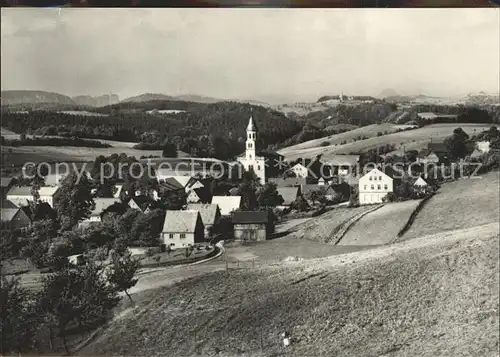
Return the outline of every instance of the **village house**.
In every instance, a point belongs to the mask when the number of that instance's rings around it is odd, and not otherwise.
[[[220,212],[222,216],[230,216],[232,212],[241,208],[241,196],[213,196],[211,204],[216,204],[219,206]]]
[[[122,202],[116,198],[94,198],[95,208],[91,212],[90,217],[80,222],[82,226],[97,222],[101,222],[103,214],[107,209],[116,203]]]
[[[288,170],[288,172],[292,172],[293,173],[295,177],[300,178],[307,179],[305,178],[309,177],[309,170],[307,167],[300,163],[297,163]]]
[[[359,186],[359,201],[360,205],[382,203],[384,198],[389,193],[393,192],[393,178],[388,175],[377,168],[374,168],[359,179],[358,188]]]
[[[234,229],[234,239],[242,241],[262,241],[267,240],[269,234],[274,233],[274,223],[269,211],[238,211],[233,213],[232,217],[232,221]]]
[[[0,186],[1,194],[1,199],[4,199],[6,196],[9,190],[10,190],[14,183],[14,179],[11,177],[1,177],[0,182],[1,182]]]
[[[147,211],[151,203],[151,199],[147,196],[141,195],[140,196],[136,196],[131,198],[128,202],[128,206],[133,209],[135,209],[141,212],[142,213],[147,213]]]
[[[219,205],[215,204],[192,203],[187,205],[186,210],[192,210],[199,211],[205,230],[205,236],[209,236],[211,229],[217,226],[220,220],[221,216]]]
[[[444,144],[445,143],[429,143],[427,149],[422,150],[418,155],[416,161],[417,163],[426,164],[434,164],[443,163],[447,162],[448,158],[448,150]]]
[[[187,196],[187,202],[190,203],[207,203],[211,202],[212,197],[209,191],[206,187],[199,187],[201,188],[196,188],[192,190],[190,190]]]
[[[359,155],[335,155],[329,159],[328,163],[331,168],[331,176],[342,176],[344,177],[352,173],[356,172],[356,168],[359,162]]]
[[[413,184],[414,187],[421,189],[426,189],[424,188],[428,187],[428,184],[422,177],[418,177]]]
[[[246,171],[253,171],[259,180],[262,185],[266,183],[266,167],[265,158],[256,154],[256,150],[257,134],[258,130],[255,124],[252,116],[251,115],[246,131],[247,135],[245,157],[237,158]]]
[[[278,187],[277,190],[278,194],[283,198],[283,203],[279,206],[287,207],[289,206],[298,199],[301,195],[301,188],[299,187]]]
[[[474,160],[480,159],[484,154],[485,153],[476,148],[468,157],[469,159]]]
[[[190,210],[177,211],[173,210],[166,211],[163,229],[161,235],[162,240],[164,244],[172,249],[185,248],[205,241],[204,236],[204,226],[199,211]]]
[[[29,202],[33,202],[34,198],[32,192],[32,188],[29,186],[23,186],[19,187],[14,185],[7,194],[6,199],[14,203],[17,207],[25,206],[29,205]],[[59,188],[60,187],[50,187],[42,186],[38,191],[39,201],[48,203],[52,207],[54,207],[54,198]]]
[[[324,195],[326,200],[332,200],[338,195],[334,189],[332,185],[328,184],[318,185],[317,183],[316,185],[312,184],[308,184],[306,185],[302,185],[301,188],[301,193],[304,198],[308,197],[309,193],[312,191],[319,191]]]
[[[8,229],[20,229],[29,226],[31,223],[31,219],[24,209],[15,205],[15,204],[9,201],[2,201],[1,208],[1,219],[2,223],[6,225]]]

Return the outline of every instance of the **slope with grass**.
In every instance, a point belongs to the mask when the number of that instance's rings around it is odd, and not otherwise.
[[[308,239],[323,243],[328,243],[335,234],[338,231],[347,223],[359,215],[364,213],[373,209],[373,206],[362,206],[354,208],[344,207],[338,207],[318,217],[312,219],[304,223],[294,232],[290,236],[294,238],[304,239]]]
[[[116,320],[88,346],[80,351],[79,355],[164,356],[277,356],[285,354],[279,336],[282,331],[289,331],[293,342],[286,352],[286,356],[354,356],[358,357],[387,356],[498,356],[499,242],[497,224],[424,237],[398,244],[340,256],[246,271],[215,272],[183,281],[168,287],[135,295],[136,307]]]
[[[417,207],[421,200],[411,200],[403,202],[389,203],[379,209],[369,213],[363,217],[352,226],[337,244],[342,246],[373,245],[379,245],[391,243],[396,239],[399,232],[408,221],[412,213]]]
[[[479,178],[466,178],[443,185],[436,195],[429,200],[418,214],[415,220],[410,228],[400,239],[404,240],[448,230],[464,228],[494,222],[498,224],[500,217],[499,176],[499,172],[491,172]]]
[[[393,128],[392,132],[398,129],[398,125],[390,124],[373,125],[348,132],[306,142],[285,148],[279,151],[288,161],[295,160],[300,157],[305,158],[313,158],[322,153],[323,160],[327,160],[334,155],[364,152],[385,145],[395,145],[397,150],[401,151],[406,150],[419,150],[426,147],[431,140],[436,142],[443,141],[446,137],[451,136],[454,129],[461,126],[471,137],[475,133],[490,129],[491,124],[469,124],[465,123],[451,124],[446,124],[435,124],[412,130],[402,131],[380,136],[376,136],[378,131],[385,131],[376,128]],[[344,139],[342,135],[351,135],[357,131],[367,128],[373,134],[358,134],[351,137],[348,141],[359,135],[372,136],[367,139],[351,142],[341,145],[340,144]],[[321,146],[322,141],[330,141],[330,146]]]

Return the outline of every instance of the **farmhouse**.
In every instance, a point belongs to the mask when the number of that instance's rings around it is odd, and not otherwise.
[[[227,216],[231,215],[232,212],[241,208],[241,196],[213,196],[211,204],[217,204],[219,207],[222,216]]]
[[[221,216],[220,210],[218,204],[207,204],[199,203],[201,204],[193,203],[187,205],[186,210],[192,210],[199,211],[205,230],[205,235],[209,235],[210,229],[218,224]]]
[[[173,249],[180,248],[185,248],[194,245],[194,244],[204,242],[204,227],[199,211],[188,210],[180,211],[169,210],[166,212],[163,229],[161,235],[163,243],[167,246],[169,246]]]
[[[352,172],[356,172],[355,169],[359,162],[359,155],[335,155],[327,162],[331,168],[331,175],[340,176],[346,176]]]
[[[147,213],[146,212],[149,207],[151,203],[151,201],[149,197],[144,195],[139,195],[141,196],[136,196],[130,199],[128,203],[128,206],[133,209],[135,209],[143,213]]]
[[[236,240],[247,241],[262,241],[266,240],[268,235],[274,232],[274,224],[271,218],[269,211],[239,211],[232,214],[232,221],[234,228],[234,237]]]
[[[283,206],[288,206],[297,200],[298,196],[299,198],[301,194],[301,188],[299,187],[278,187],[277,189],[278,193],[283,199],[282,207]]]
[[[0,186],[1,192],[1,198],[4,199],[7,193],[13,185],[14,183],[14,179],[11,177],[1,177],[0,182],[1,182]]]
[[[190,203],[207,203],[211,202],[211,195],[207,188],[205,187],[200,187],[202,188],[197,188],[190,190],[187,196],[187,202]]]
[[[422,150],[418,155],[416,161],[418,163],[427,164],[434,163],[434,164],[447,162],[448,156],[448,150],[444,144],[445,143],[429,143],[427,149]]]
[[[361,205],[368,204],[382,203],[384,198],[388,193],[393,192],[393,178],[388,175],[377,168],[374,168],[366,174],[359,179],[358,188],[359,186],[359,202]]]
[[[414,182],[413,186],[420,188],[424,188],[428,186],[428,184],[422,177],[418,177],[418,179]]]
[[[1,219],[2,223],[6,224],[8,228],[13,229],[18,229],[26,227],[31,224],[31,219],[22,207],[18,207],[10,201],[3,201],[1,207]]]
[[[33,202],[34,198],[32,192],[32,188],[28,186],[24,186],[18,187],[16,186],[11,188],[7,194],[6,199],[10,201],[19,207],[29,205],[29,202]],[[58,187],[50,187],[42,186],[38,191],[39,201],[48,203],[52,208],[54,203],[54,197],[58,191]]]
[[[295,177],[300,178],[307,179],[305,178],[309,177],[309,170],[307,167],[300,163],[298,163],[288,170],[288,172],[292,172],[295,176]]]
[[[250,117],[248,125],[246,129],[247,136],[246,145],[245,158],[237,158],[246,171],[253,171],[259,179],[261,184],[264,184],[266,181],[265,163],[266,159],[261,156],[257,156],[256,151],[256,145],[257,137],[256,137],[258,130],[253,120],[253,117]]]
[[[469,156],[470,160],[471,158],[472,160],[481,158],[484,154],[484,152],[483,152],[478,149],[474,149],[474,150]]]
[[[120,203],[120,200],[116,198],[95,198],[94,200],[95,206],[90,215],[90,217],[84,220],[79,224],[84,225],[86,225],[90,223],[97,222],[101,222],[104,211],[114,204],[116,203]]]

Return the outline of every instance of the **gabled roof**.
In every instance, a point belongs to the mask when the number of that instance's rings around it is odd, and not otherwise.
[[[424,187],[422,186],[428,186],[428,184],[422,177],[418,177],[416,181],[415,181],[413,185],[416,186]]]
[[[190,183],[188,183],[187,187],[192,190],[195,189],[202,188],[205,186],[201,182],[193,178]]]
[[[192,203],[187,205],[187,210],[192,210],[199,211],[200,213],[201,218],[204,225],[212,225],[216,222],[217,212],[220,212],[219,208],[217,204]]]
[[[184,186],[180,183],[175,178],[171,177],[169,177],[159,183],[159,190],[162,191],[162,190],[169,191],[176,191],[184,189]]]
[[[372,174],[381,175],[387,176],[392,179],[394,177],[390,174],[394,173],[386,167],[386,168],[383,172],[382,170],[378,168],[374,168],[370,170],[364,175],[359,179],[362,180],[365,176],[374,175]],[[387,172],[384,172],[385,171]]]
[[[254,223],[267,224],[270,220],[270,216],[268,211],[237,211],[232,214],[232,222],[236,224],[256,224]]]
[[[33,197],[30,186],[14,186],[8,191],[7,196],[11,195],[12,196],[26,196]]]
[[[207,203],[211,201],[211,195],[209,191],[206,187],[201,187],[199,188],[194,189],[191,191],[195,192],[198,197],[202,203]]]
[[[91,212],[91,216],[98,216],[102,214],[104,210],[105,210],[111,206],[116,203],[118,203],[121,201],[117,198],[95,198],[94,200],[95,206],[94,210]]]
[[[470,157],[473,158],[477,158],[483,156],[484,153],[481,151],[477,149],[476,149],[471,153]]]
[[[151,202],[148,196],[140,195],[139,196],[135,196],[129,200],[129,206],[132,201],[139,207],[140,210],[144,212],[149,206]]]
[[[198,219],[202,220],[198,211],[188,210],[179,211],[171,210],[167,210],[166,213],[162,232],[185,233],[191,233],[195,232]]]
[[[300,187],[278,187],[277,190],[279,195],[281,195],[283,199],[284,200],[282,204],[284,205],[288,205],[295,201],[297,198],[300,192]]]
[[[238,187],[234,187],[230,189],[229,192],[229,193],[231,196],[235,196],[239,195],[239,189]]]
[[[212,204],[217,204],[219,207],[220,211],[222,215],[228,215],[233,211],[240,208],[241,202],[241,196],[213,196],[212,200]]]
[[[49,196],[54,196],[54,194],[58,191],[59,187],[43,186],[42,188],[41,186],[38,192],[40,196],[44,196],[45,197]]]
[[[1,177],[0,182],[1,188],[5,188],[9,187],[13,180],[13,178],[11,177]]]

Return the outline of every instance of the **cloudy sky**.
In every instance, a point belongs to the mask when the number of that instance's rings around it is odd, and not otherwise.
[[[49,90],[69,95],[115,93],[121,98],[146,92],[171,94],[197,94],[221,98],[270,99],[316,99],[319,95],[339,93],[378,95],[383,89],[392,88],[401,94],[458,95],[477,91],[498,92],[500,75],[500,11],[496,9],[396,9],[377,10],[363,9],[130,9],[47,9],[1,8],[1,89]]]

